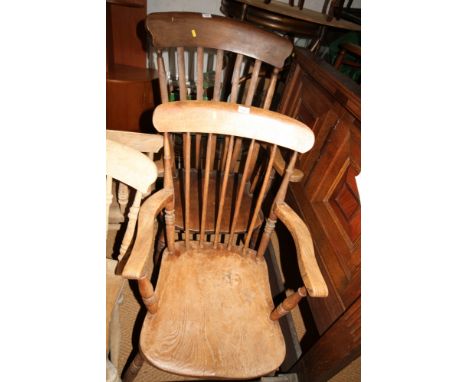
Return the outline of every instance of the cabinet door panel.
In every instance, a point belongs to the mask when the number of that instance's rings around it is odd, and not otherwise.
[[[107,105],[106,111],[107,123],[107,129],[142,132],[155,132],[151,122],[151,116],[154,106],[152,86],[150,81],[133,82],[107,81],[106,97]]]

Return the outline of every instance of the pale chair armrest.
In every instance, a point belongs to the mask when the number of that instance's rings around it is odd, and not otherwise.
[[[148,262],[152,257],[154,248],[155,230],[155,221],[156,217],[173,197],[173,190],[162,189],[149,197],[143,204],[139,212],[137,233],[134,246],[122,272],[122,277],[129,279],[140,279],[144,277],[150,277],[146,273]]]
[[[310,233],[307,227],[303,221],[290,206],[285,203],[276,204],[275,211],[276,215],[285,225],[291,233],[295,243],[297,254],[299,268],[302,279],[309,295],[313,297],[328,297],[328,289],[317,262],[315,256],[312,238]]]
[[[110,130],[106,130],[106,138],[120,143],[131,147],[141,152],[158,153],[163,146],[163,136],[160,134],[153,134],[134,132],[124,131]]]

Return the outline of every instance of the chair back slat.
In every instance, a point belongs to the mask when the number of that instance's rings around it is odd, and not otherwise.
[[[271,173],[275,154],[277,149],[277,145],[272,145],[271,148],[270,155],[266,170],[264,179],[259,193],[251,220],[249,226],[244,242],[244,249],[249,247],[250,243],[250,240],[252,236],[255,221],[258,216],[261,207],[268,183],[269,178]]]
[[[190,238],[190,224],[189,226],[190,218],[190,189],[191,167],[190,163],[191,155],[190,156],[191,148],[191,137],[190,132],[186,132],[183,137],[184,145],[184,165],[185,169],[184,176],[184,184],[185,188],[184,192],[185,196],[185,238],[188,249]]]
[[[203,81],[204,83],[203,72],[203,67],[204,51],[203,47],[197,47],[197,88],[196,99],[199,100],[203,100],[204,90]]]
[[[242,198],[245,190],[245,186],[248,178],[248,173],[246,170],[249,168],[252,157],[253,150],[255,145],[255,140],[251,140],[248,151],[240,184],[238,188],[235,207],[234,212],[231,223],[231,229],[229,234],[228,249],[232,249],[231,248],[234,238],[234,233],[241,205]]]
[[[213,134],[208,134],[205,164],[205,172],[203,182],[203,186],[202,209],[200,227],[200,246],[202,246],[205,239],[206,216],[207,210],[207,206],[209,187],[209,181],[211,169],[211,158],[214,154],[216,146],[216,138],[213,139]]]
[[[224,210],[225,197],[226,197],[227,184],[229,175],[230,164],[232,157],[234,142],[234,137],[230,136],[227,140],[229,141],[227,152],[227,157],[224,169],[223,179],[221,189],[219,201],[218,212],[216,222],[215,234],[214,239],[214,247],[215,249],[219,241],[219,236]]]
[[[222,80],[222,72],[224,56],[224,52],[222,49],[218,49],[216,55],[216,60],[215,77],[213,95],[213,100],[215,101],[219,101],[221,100]]]
[[[263,106],[263,108],[269,110],[270,108],[277,82],[279,70],[276,66],[273,70],[273,71],[267,91]]]
[[[158,79],[160,91],[161,101],[162,103],[169,102],[168,90],[167,85],[167,74],[165,68],[164,61],[162,55],[162,51],[158,49],[157,52],[157,61]]]
[[[247,106],[251,106],[258,80],[262,62],[261,61],[257,59],[255,62],[252,73],[248,90],[245,102],[246,107]]]
[[[185,51],[183,47],[177,47],[177,60],[178,64],[179,86],[179,90],[180,88],[179,94],[180,100],[187,100],[187,89],[186,85],[185,64]]]
[[[203,100],[204,92],[203,64],[204,55],[204,51],[203,47],[197,47],[197,70],[196,93],[196,99],[200,101]],[[201,134],[196,134],[195,138],[196,142],[195,155],[195,166],[197,169],[201,168],[200,148],[201,140]]]
[[[235,63],[232,75],[230,99],[231,104],[232,103],[237,103],[238,94],[239,90],[239,85],[241,70],[242,63],[243,59],[243,55],[241,54],[237,54],[236,57]]]

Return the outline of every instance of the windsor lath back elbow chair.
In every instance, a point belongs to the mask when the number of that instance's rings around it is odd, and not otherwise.
[[[150,13],[146,19],[146,26],[156,52],[156,60],[162,104],[168,102],[177,89],[179,100],[186,100],[191,98],[238,103],[248,107],[255,105],[269,110],[274,97],[279,73],[292,51],[293,45],[287,39],[240,21],[218,16],[187,12]],[[204,153],[200,150],[201,144],[201,134],[194,134],[193,167],[190,180],[192,192],[190,219],[191,234],[197,235],[200,231],[199,191],[201,187],[197,173],[202,167]],[[218,137],[219,143],[211,156],[210,175],[210,183],[214,184],[218,172],[227,159],[228,143],[223,141],[223,137]],[[177,201],[181,200],[179,169],[181,165],[182,142],[176,138],[172,158],[175,162],[173,167],[174,187]],[[247,150],[239,138],[235,141],[231,162],[231,169],[238,168],[241,152]],[[177,209],[175,227],[178,232],[184,230],[183,214],[186,207],[183,202],[175,204]],[[278,150],[273,163],[275,171],[282,175],[286,165]],[[234,233],[245,233],[247,229],[247,219],[241,212]],[[256,189],[260,172],[257,177],[253,177],[249,192],[245,194],[244,205],[251,203],[251,194]],[[215,227],[214,215],[207,215],[205,230],[213,234]],[[226,217],[232,213],[232,196],[229,192],[226,196]],[[291,175],[292,181],[299,181],[303,175],[298,169]],[[220,232],[224,234],[230,231],[226,221],[221,222]],[[253,157],[257,156],[261,147],[256,143],[253,148]],[[208,204],[216,204],[212,194],[208,194]],[[260,73],[271,72],[268,82]],[[261,213],[257,220],[257,228],[263,219]],[[167,64],[170,70],[166,71]]]
[[[178,101],[157,106],[152,120],[157,130],[164,134],[164,188],[148,198],[141,207],[135,245],[123,272],[124,277],[137,280],[141,295],[148,311],[140,335],[140,352],[127,370],[124,380],[129,381],[134,378],[145,359],[158,368],[176,374],[205,378],[249,379],[270,373],[278,368],[285,356],[285,345],[277,319],[308,292],[311,296],[325,297],[328,291],[315,258],[311,236],[304,223],[284,201],[289,181],[298,154],[311,149],[315,136],[307,126],[298,121],[280,114],[252,107],[246,108],[229,103],[206,101]],[[189,206],[192,186],[190,182],[193,145],[191,135],[202,134],[200,150],[205,152],[201,177],[202,193],[200,233],[197,240],[192,240],[190,235],[177,242],[175,235],[175,225],[177,210],[172,169],[171,135],[182,135],[184,141],[181,180],[184,185],[183,202]],[[299,268],[305,286],[274,310],[264,254],[278,217],[291,232],[296,244]],[[251,239],[264,198],[275,155],[280,146],[290,150],[291,155],[260,240],[256,243]],[[253,161],[266,161],[259,191],[250,207],[246,233],[236,240],[233,234],[243,206],[243,192],[247,185],[248,171]],[[149,277],[148,263],[153,258],[155,217],[164,210],[167,247],[162,255],[159,273],[155,291]],[[243,140],[249,150],[242,156],[238,181],[230,185],[234,203],[227,224],[229,235],[221,237],[221,225],[227,213],[225,206],[230,177],[233,171],[230,166],[234,149],[234,138]],[[228,137],[227,158],[223,166],[218,188],[210,184],[210,160],[216,149],[212,144],[218,136]],[[268,155],[256,158],[252,155],[255,142],[265,144]],[[210,213],[215,217],[215,227],[210,242],[207,236],[207,217]],[[183,217],[186,230],[191,230],[190,208],[186,208]],[[215,206],[208,203],[210,193],[214,194],[218,202]]]

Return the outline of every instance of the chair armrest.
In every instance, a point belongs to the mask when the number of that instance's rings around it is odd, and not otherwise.
[[[124,131],[110,130],[106,130],[106,138],[120,143],[131,147],[141,152],[158,153],[163,146],[163,136],[160,134],[153,134],[134,132]]]
[[[312,238],[310,233],[307,227],[301,218],[294,212],[290,206],[285,203],[276,204],[275,211],[276,215],[285,225],[292,234],[296,247],[299,269],[305,286],[309,295],[313,297],[328,297],[328,289],[318,265],[315,256]]]
[[[143,204],[139,212],[137,233],[134,246],[122,272],[122,277],[129,279],[140,279],[146,276],[146,268],[148,260],[153,256],[155,234],[154,230],[156,217],[173,197],[173,190],[162,189],[148,198]]]

